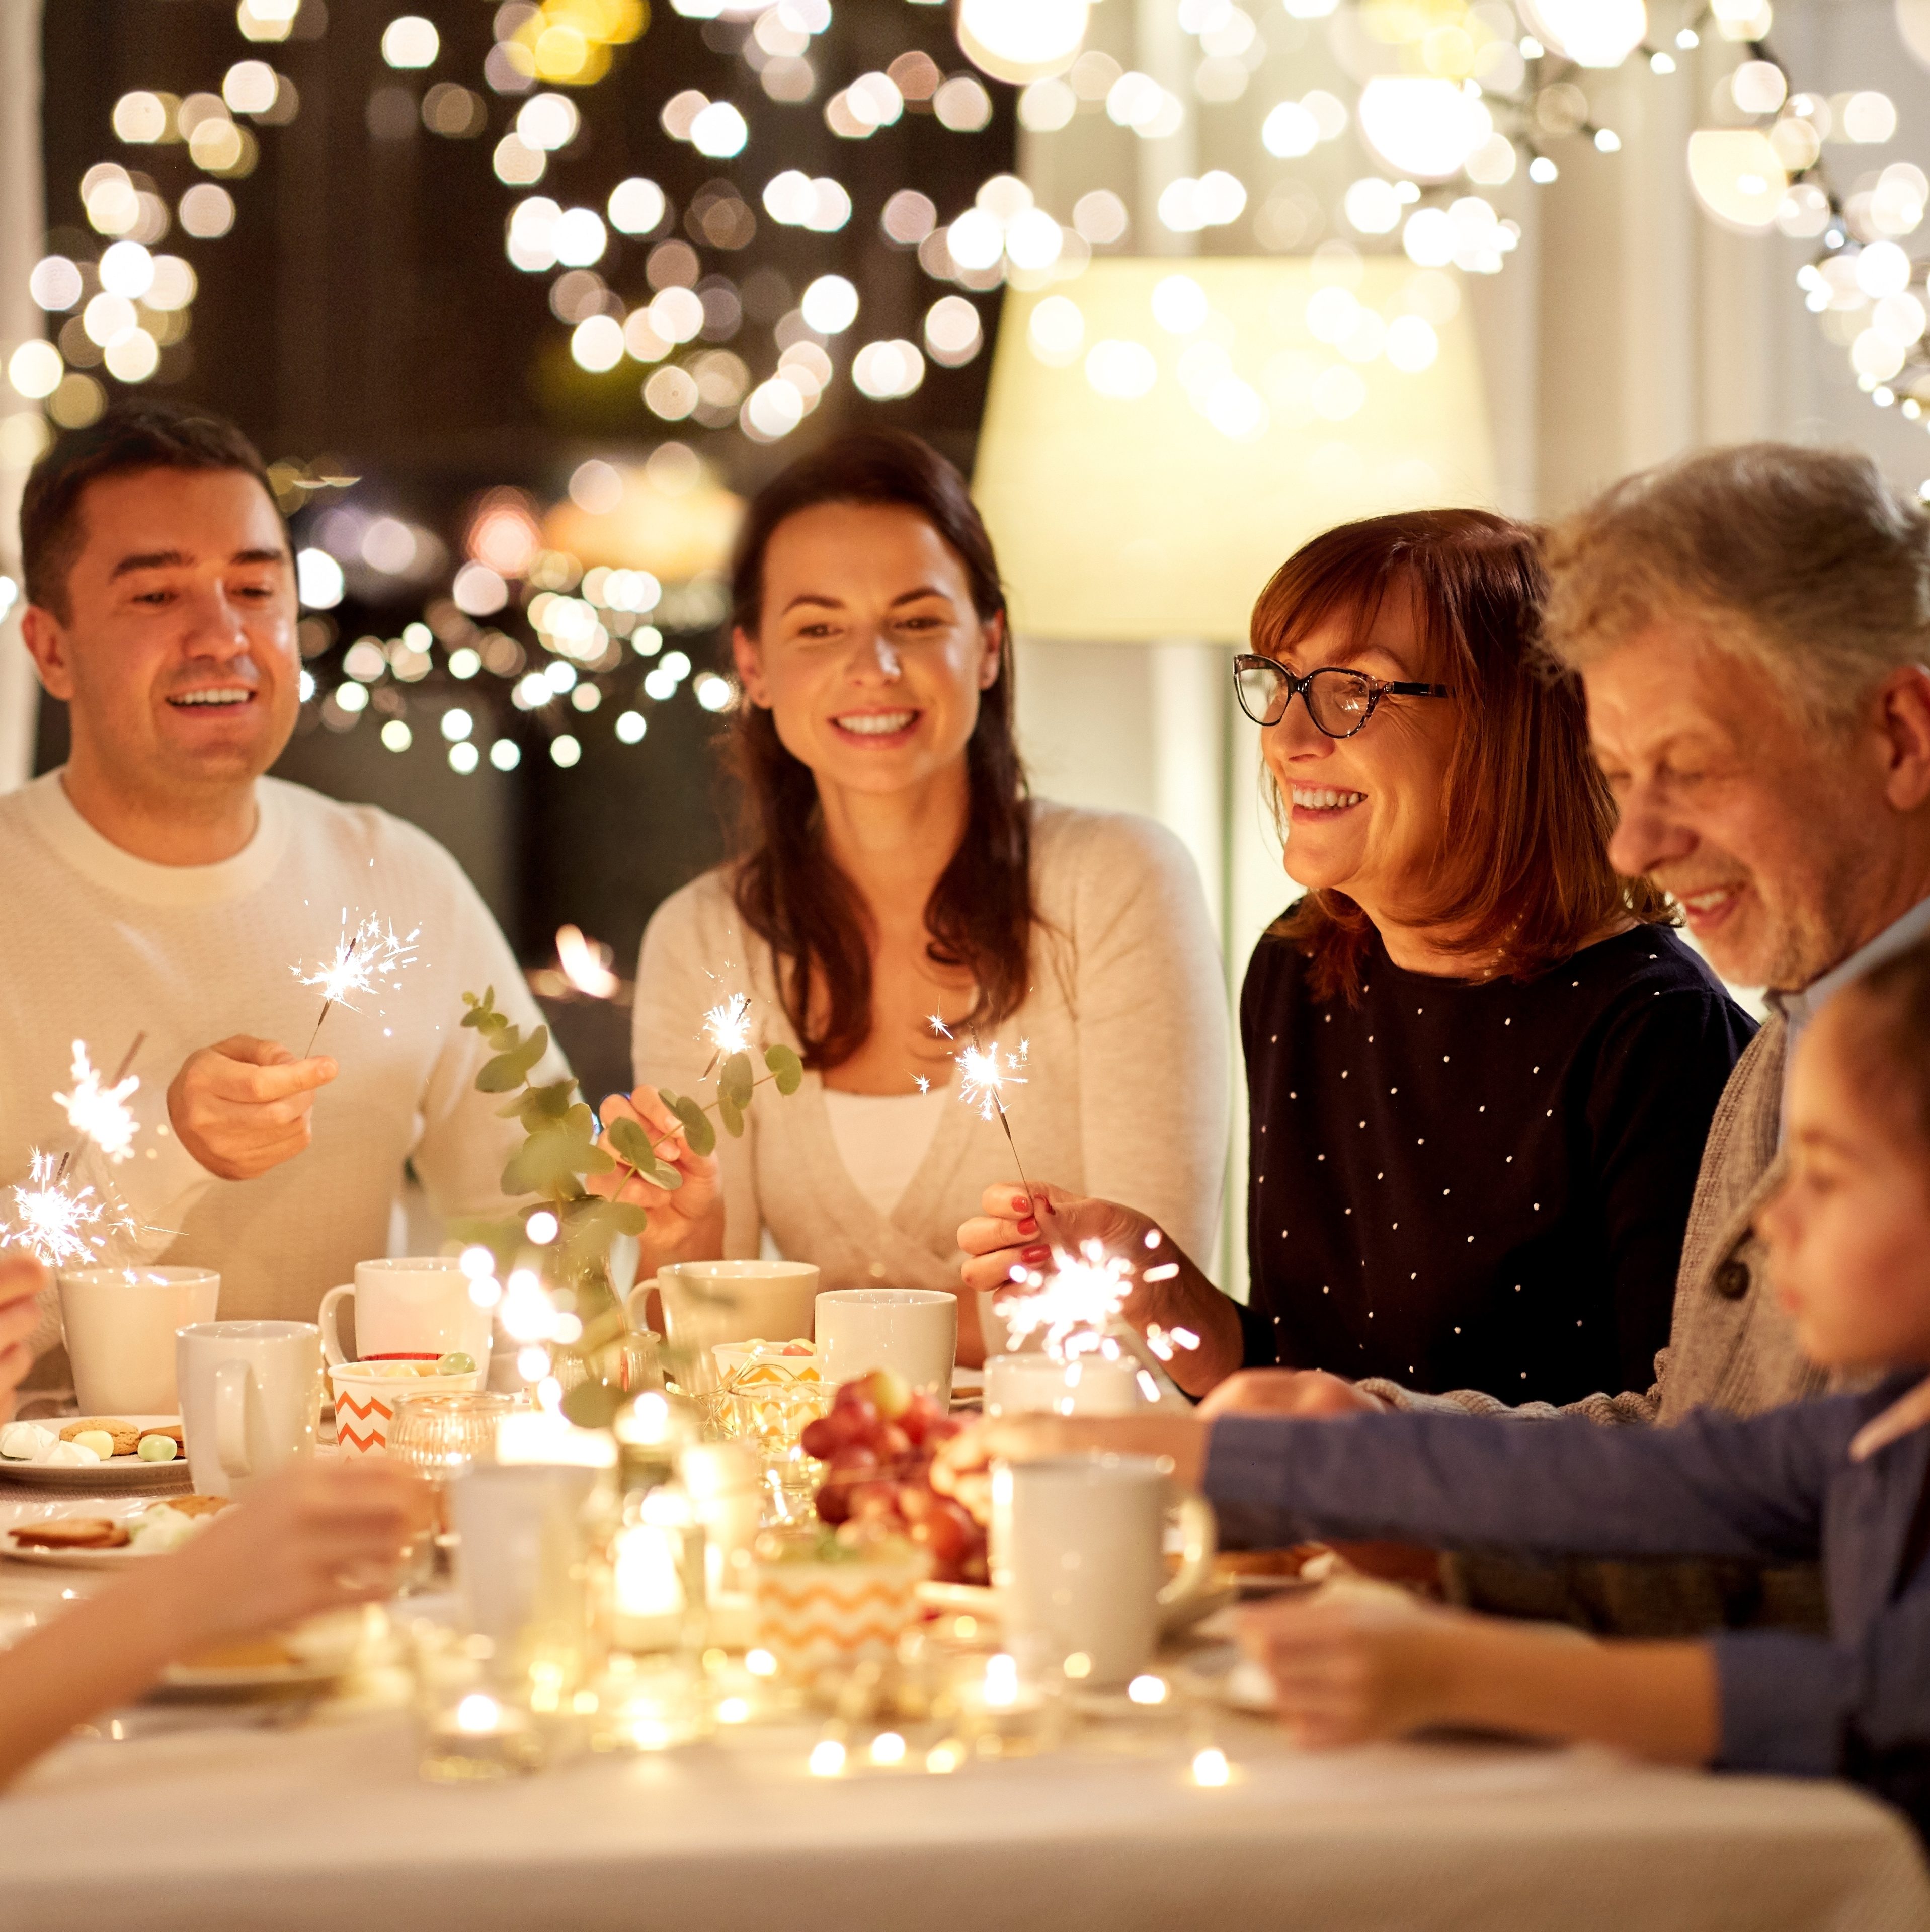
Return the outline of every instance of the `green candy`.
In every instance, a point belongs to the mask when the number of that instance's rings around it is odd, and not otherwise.
[[[170,1437],[160,1435],[149,1435],[140,1438],[137,1452],[140,1460],[150,1462],[166,1462],[174,1459],[177,1454],[177,1445]]]
[[[454,1375],[475,1372],[476,1365],[472,1356],[466,1352],[455,1352],[442,1355],[435,1364],[437,1375]]]

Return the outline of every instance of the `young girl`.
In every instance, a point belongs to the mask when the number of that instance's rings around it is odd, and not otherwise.
[[[950,1480],[988,1459],[1095,1447],[1163,1452],[1214,1502],[1229,1540],[1279,1545],[1319,1535],[1598,1556],[1711,1556],[1823,1562],[1832,1623],[1826,1638],[1766,1630],[1716,1633],[1696,1642],[1580,1642],[1572,1630],[1421,1608],[1286,1605],[1250,1614],[1243,1640],[1273,1676],[1283,1720],[1303,1743],[1328,1746],[1448,1724],[1606,1743],[1653,1760],[1732,1769],[1851,1778],[1930,1825],[1930,946],[1918,946],[1837,996],[1803,1036],[1793,1064],[1784,1180],[1760,1218],[1776,1285],[1814,1360],[1835,1372],[1887,1372],[1867,1394],[1828,1397],[1740,1420],[1705,1409],[1669,1430],[1609,1431],[1567,1418],[1539,1424],[1407,1414],[1308,1420],[1258,1416],[990,1426],[949,1446]]]

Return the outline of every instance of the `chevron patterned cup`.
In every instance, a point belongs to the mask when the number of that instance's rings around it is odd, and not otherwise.
[[[771,1654],[784,1678],[806,1686],[869,1662],[887,1663],[895,1656],[900,1638],[920,1617],[917,1587],[929,1574],[929,1562],[920,1550],[907,1556],[876,1562],[758,1561],[753,1569],[757,1644]]]
[[[389,1431],[397,1407],[403,1399],[425,1395],[474,1393],[482,1388],[487,1368],[458,1374],[417,1376],[393,1373],[401,1364],[356,1363],[332,1366],[328,1371],[333,1394],[338,1452],[346,1457],[387,1454]]]

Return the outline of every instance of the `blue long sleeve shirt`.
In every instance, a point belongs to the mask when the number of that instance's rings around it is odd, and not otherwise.
[[[1766,1561],[1821,1560],[1831,1618],[1826,1638],[1769,1630],[1712,1633],[1721,1696],[1719,1766],[1735,1770],[1850,1777],[1889,1797],[1930,1832],[1930,1570],[1913,1530],[1930,1470],[1930,1430],[1918,1430],[1858,1463],[1847,1455],[1855,1432],[1920,1377],[1917,1371],[1858,1396],[1824,1398],[1742,1418],[1700,1410],[1668,1430],[1611,1430],[1566,1417],[1541,1423],[1413,1413],[1312,1420],[1233,1415],[1214,1424],[1204,1485],[1228,1543],[1275,1545],[1314,1538],[1391,1538],[1439,1546],[1553,1556],[1741,1557]]]

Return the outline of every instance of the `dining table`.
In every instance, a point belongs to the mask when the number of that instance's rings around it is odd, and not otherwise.
[[[923,1932],[1172,1932],[1172,1928],[1585,1932],[1930,1932],[1930,1882],[1916,1838],[1901,1816],[1844,1783],[1703,1774],[1641,1765],[1606,1750],[1447,1737],[1317,1753],[1298,1749],[1265,1718],[1204,1703],[1164,1723],[1085,1722],[1052,1751],[964,1763],[947,1775],[905,1766],[813,1774],[822,1719],[794,1712],[662,1753],[570,1757],[536,1774],[455,1786],[423,1782],[416,1720],[395,1691],[304,1700],[150,1701],[99,1716],[0,1795],[0,1924],[21,1932],[208,1932],[208,1928],[555,1928],[569,1932],[641,1926],[821,1932],[901,1925]],[[32,1628],[101,1582],[96,1573],[0,1561],[0,1642]],[[87,1499],[14,1488],[0,1497],[0,1526]],[[1195,1767],[1202,1742],[1224,1759],[1224,1782],[1201,1783]]]

